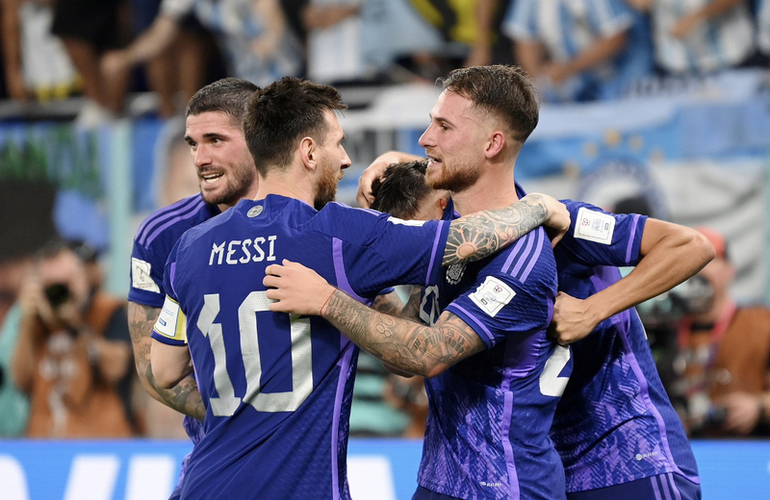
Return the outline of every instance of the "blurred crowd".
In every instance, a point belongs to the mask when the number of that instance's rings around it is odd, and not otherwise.
[[[156,100],[151,110],[164,119],[179,114],[190,97],[205,84],[227,75],[242,77],[262,86],[284,75],[304,76],[332,85],[381,85],[434,80],[456,67],[496,63],[518,63],[533,77],[546,103],[617,99],[635,90],[645,79],[701,76],[738,67],[767,67],[770,54],[770,0],[74,0],[0,0],[2,29],[1,97],[20,102],[46,102],[81,95],[87,99],[77,119],[82,125],[93,125],[127,114],[127,95],[150,90]],[[150,399],[136,381],[124,300],[104,293],[98,252],[83,242],[56,239],[28,243],[34,257],[0,256],[0,437],[182,437],[181,417]],[[770,436],[770,309],[737,305],[729,293],[735,270],[730,261],[729,242],[711,229],[701,228],[717,249],[717,258],[692,280],[639,307],[668,392],[692,436]],[[350,435],[422,437],[427,413],[427,396],[420,378],[406,379],[388,373],[376,359],[361,353]],[[182,144],[183,168],[192,169]],[[182,194],[168,197],[163,204],[178,200]],[[192,178],[188,195],[198,188]]]
[[[518,63],[535,79],[545,101],[560,102],[618,98],[638,87],[647,79],[707,75],[731,68],[766,65],[770,47],[770,0],[753,0],[215,0],[2,0],[3,85],[0,96],[23,102],[44,101],[80,94],[88,99],[79,118],[86,125],[125,114],[127,94],[148,90],[158,99],[151,108],[164,118],[176,114],[198,87],[224,76],[242,77],[262,86],[283,75],[306,76],[318,82],[338,85],[383,84],[434,80],[455,67],[496,63]]]

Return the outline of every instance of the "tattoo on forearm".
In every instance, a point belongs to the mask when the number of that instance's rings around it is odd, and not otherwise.
[[[459,360],[480,350],[475,333],[464,332],[459,326],[447,321],[442,325],[431,328],[414,322],[380,313],[359,303],[337,289],[332,296],[324,311],[324,317],[340,330],[358,346],[398,369],[418,375],[429,376],[441,368],[452,365]]]
[[[171,389],[163,389],[157,386],[152,372],[151,361],[152,330],[160,312],[160,309],[129,302],[128,313],[129,329],[133,343],[135,363],[138,375],[144,381],[143,385],[150,395],[155,399],[175,410],[187,415],[201,420],[205,419],[205,409],[197,385],[193,376],[187,377]]]
[[[451,225],[443,258],[442,267],[458,263],[462,261],[475,261],[488,257],[540,225],[546,220],[548,213],[545,203],[542,197],[538,195],[528,195],[512,205],[496,210],[485,210],[459,220],[453,221]]]

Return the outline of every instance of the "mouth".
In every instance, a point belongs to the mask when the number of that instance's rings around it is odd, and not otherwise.
[[[203,183],[207,184],[211,184],[214,183],[224,175],[223,173],[207,173],[203,174],[199,174],[199,178],[201,179]]]

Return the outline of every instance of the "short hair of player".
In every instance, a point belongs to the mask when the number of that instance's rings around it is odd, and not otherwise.
[[[335,88],[292,77],[285,77],[264,88],[249,102],[244,120],[244,130],[247,146],[261,175],[265,175],[270,168],[286,169],[291,164],[297,142],[304,137],[311,137],[323,145],[329,129],[326,116],[327,111],[339,111],[347,108],[340,94]]]
[[[255,93],[261,90],[258,86],[246,80],[238,78],[223,78],[207,85],[198,90],[189,101],[186,110],[186,116],[195,116],[207,112],[222,112],[231,116],[236,123],[241,124],[248,103]]]
[[[372,193],[375,199],[371,206],[372,209],[388,213],[401,219],[413,219],[418,212],[421,203],[432,190],[425,182],[425,174],[427,167],[427,162],[422,160],[394,163],[387,167],[381,179],[376,179],[372,185]]]
[[[510,127],[514,139],[522,143],[526,140],[537,125],[539,118],[539,97],[536,88],[520,67],[506,65],[490,65],[455,69],[445,78],[439,80],[444,90],[456,93],[469,100],[482,109],[494,114]]]

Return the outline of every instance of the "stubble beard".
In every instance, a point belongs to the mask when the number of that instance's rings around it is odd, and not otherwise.
[[[250,165],[241,164],[233,168],[229,174],[223,190],[208,193],[204,190],[205,184],[201,186],[201,193],[204,200],[209,204],[233,206],[241,199],[245,197],[252,185],[257,174],[255,168]]]
[[[480,169],[461,164],[460,168],[455,168],[450,173],[443,162],[438,165],[440,165],[440,170],[432,175],[426,175],[426,183],[430,188],[448,190],[454,193],[461,192],[476,183],[480,176]]]
[[[331,166],[330,163],[326,162],[323,167],[324,169],[324,173],[319,181],[314,199],[314,207],[316,210],[320,210],[328,203],[336,200],[336,196],[338,184],[341,179],[341,173],[336,172]]]

